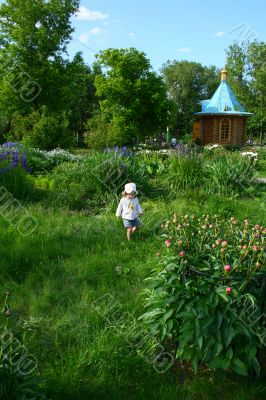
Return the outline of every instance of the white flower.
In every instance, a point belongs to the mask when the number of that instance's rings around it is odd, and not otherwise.
[[[247,156],[248,158],[257,159],[258,155],[258,154],[257,152],[247,151],[245,152],[241,152],[241,154],[240,152],[241,156]]]

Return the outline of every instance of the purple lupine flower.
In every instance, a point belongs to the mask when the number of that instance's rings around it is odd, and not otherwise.
[[[7,142],[3,144],[2,147],[5,148],[10,148],[20,146],[20,143],[16,142]]]

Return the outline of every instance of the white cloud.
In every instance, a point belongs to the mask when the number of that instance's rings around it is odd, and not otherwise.
[[[95,28],[90,29],[89,33],[92,35],[97,35],[101,33],[101,29],[98,27],[93,27]]]
[[[97,35],[101,33],[101,29],[99,27],[95,27],[91,29],[90,30],[89,32],[85,32],[81,33],[79,37],[79,41],[84,44],[88,42],[90,38],[91,35]]]
[[[181,48],[177,49],[178,52],[182,52],[186,53],[190,52],[190,49],[188,48]]]
[[[130,37],[134,37],[135,35],[135,33],[133,32],[129,32],[128,35]]]
[[[88,33],[84,33],[79,36],[79,41],[82,43],[87,43],[89,39],[89,35]]]
[[[108,14],[103,13],[100,11],[92,11],[87,8],[83,6],[80,6],[79,10],[76,15],[77,19],[82,20],[90,21],[93,20],[103,20],[108,18]]]
[[[219,37],[220,37],[224,36],[226,32],[224,31],[219,31],[215,33],[214,36]]]

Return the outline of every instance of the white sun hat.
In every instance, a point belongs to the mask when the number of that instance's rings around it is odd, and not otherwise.
[[[129,194],[133,192],[135,192],[137,195],[138,193],[136,189],[136,184],[134,183],[127,183],[125,186],[124,193],[128,193]]]

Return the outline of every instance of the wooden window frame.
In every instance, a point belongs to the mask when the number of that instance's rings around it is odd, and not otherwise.
[[[231,120],[228,118],[223,118],[220,123],[220,141],[226,141],[230,142],[231,134]],[[226,126],[223,125],[224,122],[226,122]],[[225,127],[226,129],[228,131],[225,131]]]

